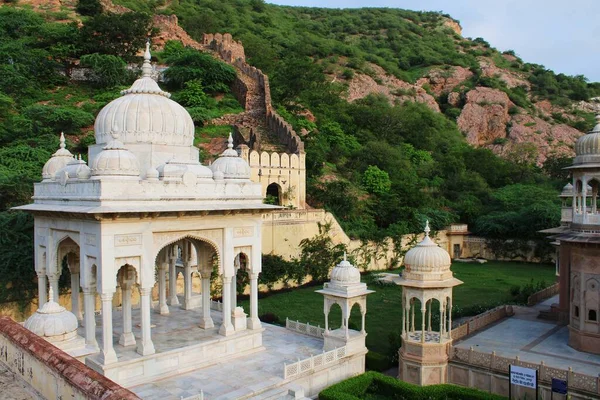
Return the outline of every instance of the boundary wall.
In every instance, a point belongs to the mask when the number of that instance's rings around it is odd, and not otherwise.
[[[137,395],[96,372],[43,339],[23,327],[8,317],[0,316],[0,363],[4,364],[8,370],[39,394],[42,398],[51,399],[134,400],[140,399]]]
[[[508,397],[509,377],[508,379],[509,365],[514,365],[538,370],[539,375],[540,399],[547,400],[552,399],[551,386],[551,378],[567,379],[569,388],[569,395],[571,400],[598,399],[600,395],[600,377],[573,372],[571,368],[567,370],[546,366],[543,362],[539,364],[521,361],[518,357],[514,358],[499,357],[496,352],[486,353],[476,351],[472,348],[465,349],[449,346],[448,383],[475,388]],[[512,390],[513,398],[535,398],[535,390],[513,385]],[[558,395],[554,398],[565,398]]]

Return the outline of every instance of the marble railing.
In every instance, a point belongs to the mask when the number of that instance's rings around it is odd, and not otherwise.
[[[453,340],[457,340],[462,338],[485,327],[490,324],[499,320],[505,317],[513,315],[514,311],[512,305],[502,305],[471,318],[455,328],[452,329],[451,334]]]
[[[518,357],[512,358],[497,356],[496,352],[486,353],[475,351],[472,347],[469,349],[458,348],[454,346],[450,346],[449,351],[449,361],[462,363],[471,366],[485,368],[497,373],[508,374],[510,365],[519,366],[537,370],[541,382],[551,384],[552,378],[556,378],[568,381],[569,389],[575,390],[579,390],[597,395],[600,394],[600,377],[574,372],[571,367],[567,370],[546,366],[543,362],[539,363],[534,363],[522,361]]]
[[[314,326],[307,323],[301,323],[298,321],[293,321],[286,318],[286,328],[289,330],[300,333],[315,337],[322,338],[325,331],[325,329],[318,326]]]
[[[345,357],[347,353],[346,345],[330,351],[301,360],[291,364],[284,364],[284,379],[288,379],[312,371],[316,369],[333,363]]]

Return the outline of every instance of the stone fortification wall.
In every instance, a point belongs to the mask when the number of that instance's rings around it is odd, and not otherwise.
[[[483,237],[469,236],[464,239],[464,247],[462,255],[463,258],[469,258],[474,257],[483,258],[491,260],[504,261],[514,261],[537,262],[535,263],[543,262],[548,260],[540,258],[536,251],[534,242],[528,243],[528,248],[524,249],[517,248],[516,241],[515,244],[515,249],[511,252],[511,241],[505,241],[504,246],[504,250],[500,251],[496,251],[492,246],[492,241]]]
[[[7,317],[0,317],[0,363],[36,392],[44,399],[78,399],[129,400],[140,399],[135,394],[96,372]]]
[[[474,351],[473,348],[465,349],[449,346],[449,355],[448,383],[475,388],[508,397],[509,378],[508,380],[509,364],[538,370],[540,393],[540,399],[547,400],[552,399],[551,386],[552,377],[568,381],[570,400],[597,399],[600,394],[600,377],[587,375],[575,372],[571,369],[567,370],[547,366],[543,362],[539,364],[522,361],[518,358],[509,358],[498,356],[495,352],[485,353]],[[512,390],[512,398],[535,398],[535,390],[513,385]]]
[[[202,41],[203,45],[216,52],[222,60],[236,67],[240,73],[232,89],[236,97],[247,111],[252,110],[259,111],[268,129],[275,133],[281,144],[285,146],[288,153],[304,153],[304,145],[300,137],[294,130],[272,107],[269,79],[261,70],[246,63],[244,49],[241,43],[233,40],[230,34],[205,34]]]

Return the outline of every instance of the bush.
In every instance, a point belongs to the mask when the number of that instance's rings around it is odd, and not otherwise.
[[[273,313],[266,313],[259,316],[260,321],[271,324],[279,324],[280,322],[280,318],[276,315]]]
[[[76,7],[76,11],[80,14],[86,16],[93,16],[102,13],[103,8],[99,0],[79,0]]]
[[[319,400],[347,400],[362,399],[366,397],[370,394],[374,397],[381,398],[421,400],[497,400],[504,399],[504,397],[475,389],[449,384],[434,385],[422,387],[405,382],[399,380],[382,374],[377,372],[367,372],[363,374],[346,380],[336,384],[326,389],[319,393]]]
[[[373,351],[369,351],[366,355],[366,369],[376,371],[383,372],[393,367],[394,365],[389,358],[382,354]]]
[[[128,72],[126,68],[126,63],[120,57],[95,53],[82,56],[80,64],[82,67],[89,68],[90,72],[86,74],[86,77],[91,84],[97,87],[104,88],[112,87],[126,83],[128,79]]]
[[[78,134],[81,128],[94,124],[94,115],[76,108],[68,107],[58,107],[43,105],[33,105],[24,109],[24,115],[28,118],[33,121],[33,126],[34,132],[41,134],[56,134],[59,132]]]

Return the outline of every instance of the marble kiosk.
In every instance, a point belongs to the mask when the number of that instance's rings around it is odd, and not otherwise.
[[[147,45],[141,78],[100,111],[94,126],[96,143],[89,150],[89,166],[80,157],[76,158],[66,149],[63,135],[60,148],[44,166],[42,182],[35,185],[33,203],[17,208],[33,214],[35,219],[35,264],[39,285],[40,308],[47,302],[47,283],[57,295],[62,263],[65,259],[71,274],[73,293],[83,289],[83,321],[86,347],[101,350],[96,356],[87,357],[86,364],[118,382],[145,381],[170,371],[189,367],[199,359],[225,357],[262,347],[262,330],[258,315],[258,275],[261,270],[261,213],[277,207],[262,204],[261,185],[250,182],[250,168],[233,148],[230,136],[228,148],[210,167],[200,164],[198,150],[194,145],[194,124],[186,110],[168,97],[151,77],[150,53]],[[155,358],[150,362],[128,363],[117,358],[113,343],[113,298],[118,289],[122,297],[123,321],[118,343],[124,346],[134,346],[140,356],[149,356],[155,353],[151,329],[152,298],[151,291],[157,280],[159,296],[157,311],[163,315],[179,303],[174,285],[167,296],[167,274],[172,285],[176,284],[177,262],[183,265],[185,284],[183,309],[192,308],[194,302],[202,304],[202,317],[197,322],[201,328],[210,329],[214,326],[210,306],[210,277],[214,269],[222,283],[222,321],[217,331],[220,337],[234,336],[225,346],[205,345],[165,359]],[[251,290],[250,316],[235,308],[235,273],[242,265],[247,269]],[[134,285],[140,288],[141,340],[136,340],[132,332],[131,291]],[[194,298],[191,289],[192,264],[202,278],[202,298]],[[94,317],[96,294],[101,298],[102,337],[96,338]],[[74,303],[72,308],[76,314],[80,306]]]
[[[234,150],[230,134],[227,149],[208,167],[199,162],[199,151],[194,145],[194,125],[190,115],[153,81],[149,43],[145,52],[141,78],[99,112],[94,127],[96,144],[89,147],[88,163],[68,151],[62,133],[59,148],[43,167],[42,182],[35,184],[33,203],[16,208],[34,214],[35,269],[38,277],[39,309],[24,326],[110,379],[151,399],[194,398],[202,392],[212,398],[264,398],[265,393],[280,399],[293,390],[295,398],[317,395],[324,387],[365,371],[366,295],[371,292],[360,281],[360,272],[346,261],[337,266],[323,292],[327,301],[342,301],[350,307],[358,302],[363,317],[361,332],[348,329],[346,317],[344,329],[331,331],[297,322],[283,328],[261,323],[258,317],[258,278],[261,268],[263,215],[281,207],[263,204],[263,185],[252,182],[250,164]],[[70,273],[72,294],[83,292],[83,298],[73,294],[70,312],[57,304],[61,273]],[[247,274],[250,288],[249,313],[237,305],[236,277],[239,271]],[[226,365],[235,371],[203,382],[202,376]],[[211,289],[220,288],[222,302],[211,301]],[[192,277],[200,277],[200,292],[193,292]],[[183,293],[178,293],[178,274],[183,274]],[[162,384],[176,391],[166,392]]]

